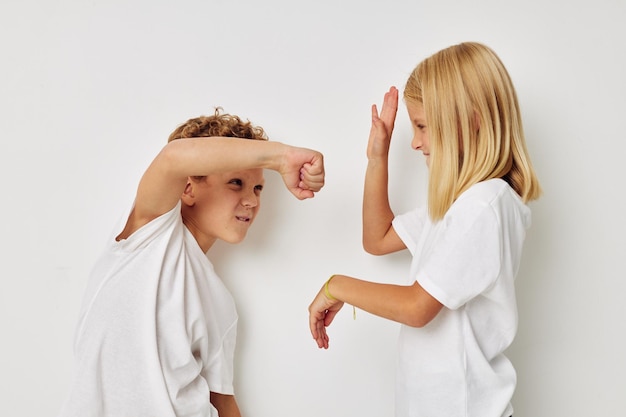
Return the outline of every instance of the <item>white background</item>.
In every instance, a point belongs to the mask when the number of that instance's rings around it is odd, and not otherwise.
[[[529,149],[546,195],[532,206],[534,219],[518,281],[520,330],[509,354],[519,373],[514,404],[517,416],[597,416],[622,414],[626,387],[626,304],[623,161],[626,84],[626,4],[623,0],[569,1],[471,1],[206,0],[150,1],[4,0],[0,6],[0,178],[3,196],[0,221],[0,416],[55,416],[68,389],[72,368],[72,338],[81,296],[90,269],[114,223],[132,201],[140,175],[177,124],[220,107],[264,127],[271,139],[321,150],[327,159],[327,187],[312,200],[298,201],[287,192],[276,174],[268,171],[262,211],[247,240],[238,246],[218,244],[208,253],[237,300],[240,316],[236,390],[245,417],[392,416],[394,361],[397,325],[358,310],[356,322],[346,308],[330,329],[331,349],[319,351],[308,332],[307,305],[330,273],[343,273],[380,282],[404,282],[411,257],[406,253],[376,258],[362,251],[360,207],[371,103],[379,103],[390,85],[401,87],[418,61],[450,44],[468,40],[480,41],[495,49],[511,73],[521,102]],[[421,154],[409,150],[410,126],[401,107],[391,153],[391,201],[397,213],[408,210],[424,199],[427,174]]]

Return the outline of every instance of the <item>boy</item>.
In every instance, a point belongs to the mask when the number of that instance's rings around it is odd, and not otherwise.
[[[217,239],[236,244],[243,240],[260,207],[260,195],[264,184],[263,169],[271,169],[280,173],[287,188],[299,199],[312,198],[324,185],[323,155],[316,151],[268,141],[263,130],[228,114],[220,114],[219,108],[213,116],[191,119],[173,131],[168,143],[150,164],[139,183],[134,204],[125,223],[118,226],[95,266],[86,289],[75,340],[76,374],[70,393],[60,417],[112,416],[159,417],[204,416],[237,417],[241,416],[233,391],[233,360],[236,334],[237,314],[232,297],[214,271],[206,253]]]

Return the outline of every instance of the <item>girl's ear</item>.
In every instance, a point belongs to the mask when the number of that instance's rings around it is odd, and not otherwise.
[[[189,178],[186,185],[181,197],[182,203],[190,207],[194,205],[195,203],[194,182]]]

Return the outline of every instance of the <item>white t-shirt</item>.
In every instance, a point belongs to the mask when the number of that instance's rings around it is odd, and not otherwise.
[[[232,296],[215,273],[212,265],[182,221],[180,202],[174,209],[145,225],[125,240],[117,242],[111,237],[103,254],[95,266],[86,289],[75,339],[76,371],[71,390],[60,417],[217,417],[217,412],[210,402],[210,391],[233,395],[233,361],[238,317]]]
[[[519,267],[526,230],[530,225],[531,217],[530,210],[508,184],[500,179],[493,179],[473,185],[456,200],[440,222],[432,223],[425,210],[417,210],[395,217],[393,227],[413,255],[409,284],[416,281],[428,292],[445,306],[425,328],[414,328],[402,325],[400,330],[396,396],[396,417],[509,417],[512,413],[511,399],[516,385],[516,374],[512,365],[503,353],[512,342],[516,333],[518,320],[514,281]]]

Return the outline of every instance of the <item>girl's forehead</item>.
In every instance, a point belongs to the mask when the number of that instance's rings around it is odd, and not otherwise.
[[[411,119],[418,119],[425,120],[425,113],[423,104],[420,102],[407,101],[406,103],[406,107],[409,115]]]

